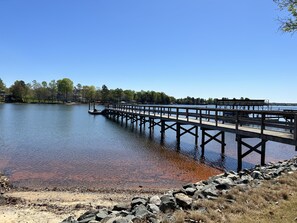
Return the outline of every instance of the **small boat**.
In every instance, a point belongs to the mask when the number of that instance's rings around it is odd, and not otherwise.
[[[102,111],[100,110],[95,109],[91,109],[87,111],[89,112],[87,113],[94,115],[98,115],[102,114]]]

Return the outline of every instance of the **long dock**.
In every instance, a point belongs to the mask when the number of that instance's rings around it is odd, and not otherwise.
[[[149,123],[150,135],[156,126],[161,126],[161,140],[163,140],[165,135],[165,131],[169,129],[176,131],[177,146],[180,147],[180,140],[183,135],[188,133],[195,137],[195,145],[198,145],[198,128],[201,128],[201,156],[204,157],[206,144],[214,140],[221,145],[221,153],[225,154],[225,132],[233,133],[236,135],[237,147],[238,170],[242,170],[242,159],[252,152],[258,152],[261,156],[261,165],[265,164],[266,141],[274,141],[295,146],[297,152],[297,113],[294,111],[288,111],[248,110],[224,109],[196,107],[165,106],[147,105],[132,105],[120,104],[106,107],[104,113],[109,118],[116,119],[126,123],[126,127],[129,122],[140,126],[140,128],[145,127],[146,123]],[[260,142],[256,145],[250,145],[245,139],[248,138],[258,138]],[[245,146],[247,152],[242,152]]]

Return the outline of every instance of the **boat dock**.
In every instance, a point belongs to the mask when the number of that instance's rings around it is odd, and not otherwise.
[[[120,105],[109,106],[105,108],[104,115],[111,119],[121,120],[127,126],[129,122],[133,124],[139,125],[141,130],[148,122],[148,127],[151,135],[155,126],[160,126],[161,140],[164,139],[166,130],[170,129],[175,131],[178,149],[180,144],[180,140],[183,135],[188,133],[194,136],[196,146],[198,143],[198,127],[201,131],[201,156],[204,157],[205,150],[208,143],[214,140],[221,145],[221,153],[225,154],[225,132],[236,134],[237,148],[238,171],[242,169],[242,159],[251,153],[256,152],[261,155],[261,165],[265,164],[266,141],[272,141],[287,144],[295,146],[297,152],[297,113],[293,111],[285,111],[251,110],[231,109],[209,108],[184,106],[186,107],[172,106],[142,105],[134,105],[118,104]],[[244,139],[253,138],[259,139],[258,145],[251,145]],[[287,118],[289,114],[290,119]]]

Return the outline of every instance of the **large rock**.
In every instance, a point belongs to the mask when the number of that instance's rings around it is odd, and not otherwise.
[[[238,180],[237,184],[247,184],[251,182],[252,180],[253,182],[253,178],[249,175],[242,175],[240,179]]]
[[[137,206],[136,206],[133,211],[132,213],[137,217],[142,218],[144,218],[152,214],[151,213],[151,212],[148,211],[146,207],[142,204],[141,204]]]
[[[109,219],[104,223],[132,223],[132,221],[126,218],[120,217],[114,217]]]
[[[195,188],[197,187],[192,188],[194,187],[189,187],[185,189],[186,194],[192,196],[193,196],[197,189]]]
[[[99,210],[99,211],[96,215],[96,216],[95,220],[100,221],[108,216],[108,211],[106,210]]]
[[[116,211],[130,210],[131,207],[130,204],[124,203],[120,204],[118,204],[113,207],[113,210]]]
[[[156,196],[152,196],[149,200],[150,205],[151,204],[156,204],[154,205],[160,206],[161,204],[161,200],[159,196],[155,195]]]
[[[96,216],[96,214],[100,211],[96,210],[91,210],[86,212],[77,219],[80,223],[81,222],[86,219],[88,220],[89,218],[89,222],[91,220],[95,220]]]
[[[202,191],[202,194],[206,197],[218,197],[218,192],[215,187],[210,187]]]
[[[78,223],[78,221],[72,216],[71,216],[67,218],[62,221],[61,223]]]
[[[160,198],[161,200],[160,210],[165,213],[166,213],[170,211],[174,211],[176,208],[176,202],[175,198],[171,195],[165,195]]]
[[[96,217],[97,216],[93,216],[91,217],[85,218],[77,222],[82,223],[89,223],[91,221],[95,221]]]
[[[137,205],[144,204],[142,205],[146,205],[147,201],[147,199],[146,198],[136,197],[132,199],[131,205],[132,209]]]
[[[219,178],[215,180],[214,179],[214,183],[218,184],[217,185],[216,188],[220,190],[225,190],[229,189],[233,186],[235,185],[235,184],[232,179],[227,177],[228,178]]]
[[[155,204],[148,204],[147,207],[148,210],[154,214],[156,214],[160,212],[160,208]]]
[[[255,171],[257,170],[253,171],[251,174],[251,177],[255,179],[262,180],[264,179],[261,172],[259,171]]]
[[[175,194],[176,203],[181,207],[184,209],[187,209],[191,208],[192,200],[192,198],[182,193],[177,193],[179,194]]]

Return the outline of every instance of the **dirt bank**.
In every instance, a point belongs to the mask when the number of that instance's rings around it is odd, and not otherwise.
[[[48,191],[44,190],[36,191],[26,191],[12,190],[2,195],[0,209],[0,222],[5,223],[29,222],[27,223],[35,222],[56,223],[61,221],[71,215],[77,217],[91,208],[102,207],[110,207],[120,203],[130,202],[133,197],[140,195],[145,197],[149,197],[153,194],[162,194],[165,190],[145,190],[105,191],[92,192],[70,191]]]

